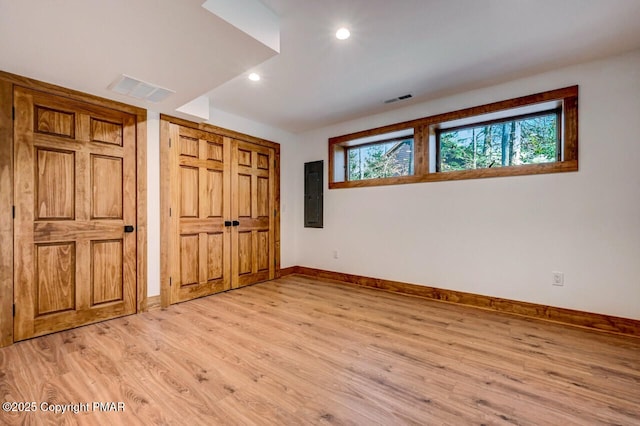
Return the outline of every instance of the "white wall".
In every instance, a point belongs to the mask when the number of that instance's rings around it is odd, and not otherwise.
[[[282,267],[300,265],[556,306],[640,319],[640,50],[626,55],[567,68],[488,88],[412,106],[382,114],[296,135],[227,113],[212,110],[210,123],[281,143],[281,241]],[[325,191],[325,229],[303,228],[303,162],[324,159],[327,164],[327,139],[333,136],[575,84],[580,84],[580,171],[576,173],[502,178]],[[159,116],[149,111],[148,128],[148,257],[148,295],[159,295]],[[565,272],[565,287],[551,286],[552,270]],[[332,250],[339,250],[339,259],[332,259]]]
[[[148,243],[147,248],[147,295],[152,296],[160,295],[160,178],[160,138],[159,133],[160,127],[159,113],[151,111],[147,111],[147,190],[148,194],[147,205],[147,239]]]
[[[640,319],[640,50],[629,54],[559,70],[398,110],[301,134],[295,160],[288,156],[283,161],[283,176],[296,182],[292,195],[286,195],[287,202],[295,204],[295,215],[286,218],[295,221],[295,261],[300,265],[574,309]],[[324,230],[303,228],[303,162],[327,159],[327,138],[378,126],[567,86],[579,83],[579,172],[572,173],[415,184],[384,187],[325,190]],[[551,286],[551,270],[565,273],[565,287]],[[332,259],[333,250],[339,250],[339,259]]]

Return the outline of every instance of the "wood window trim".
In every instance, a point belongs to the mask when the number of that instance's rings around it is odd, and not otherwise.
[[[20,86],[75,100],[129,113],[136,116],[136,155],[137,177],[136,197],[137,271],[137,313],[147,311],[147,111],[144,109],[17,75],[0,71],[0,208],[0,281],[0,347],[11,345],[13,341],[13,285],[13,215],[12,208],[14,204],[13,189],[13,94],[14,86]]]
[[[568,172],[578,171],[578,85],[549,91],[430,116],[330,138],[328,143],[329,189],[351,188],[459,180]],[[443,123],[543,103],[552,101],[562,101],[562,134],[564,159],[551,163],[511,166],[496,168],[440,172],[430,172],[429,132],[431,127]],[[405,129],[414,128],[414,175],[406,176],[354,181],[336,181],[335,158],[339,151],[345,150],[353,140]]]

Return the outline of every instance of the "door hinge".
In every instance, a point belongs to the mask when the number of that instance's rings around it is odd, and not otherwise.
[[[277,209],[274,209],[274,217],[277,217]]]
[[[12,216],[14,220],[15,218],[15,206],[16,205],[12,206]]]
[[[169,138],[169,148],[171,148],[172,142],[171,138]]]
[[[172,277],[170,277],[169,282],[170,286],[172,286]]]
[[[172,215],[172,210],[170,207],[169,212],[170,218]]]
[[[16,306],[17,305],[13,304],[13,317],[15,317],[16,313]]]
[[[15,107],[12,107],[12,120],[15,120]]]

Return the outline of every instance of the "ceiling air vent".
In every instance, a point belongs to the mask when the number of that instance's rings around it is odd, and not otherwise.
[[[389,104],[400,100],[405,100],[411,98],[412,96],[411,94],[407,94],[395,98],[389,99],[384,101],[385,104]]]
[[[111,84],[108,88],[117,93],[133,97],[137,99],[147,100],[154,103],[162,101],[175,92],[171,90],[163,88],[153,84],[145,82],[123,74]]]

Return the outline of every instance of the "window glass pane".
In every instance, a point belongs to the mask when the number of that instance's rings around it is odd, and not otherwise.
[[[485,124],[468,126],[455,129],[440,131],[438,139],[440,148],[439,171],[451,171],[532,164],[553,162],[558,161],[558,114],[554,111],[538,115]]]
[[[413,138],[404,138],[395,140],[366,144],[347,148],[347,172],[349,181],[412,175],[414,164],[414,147]]]

